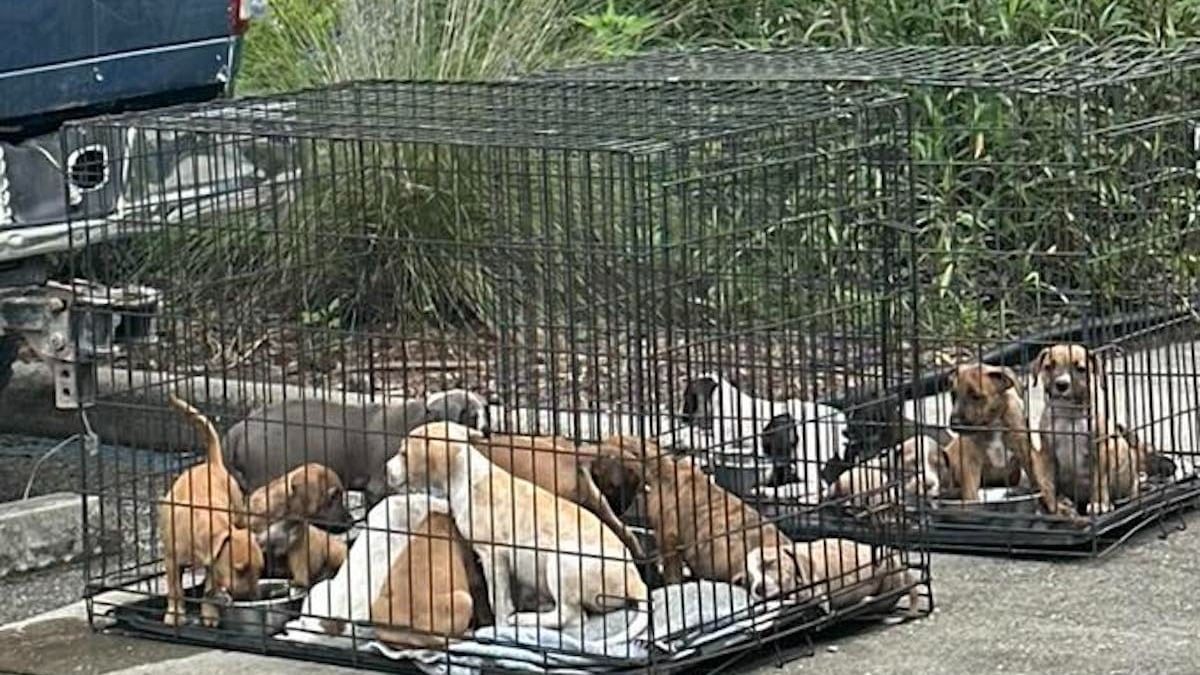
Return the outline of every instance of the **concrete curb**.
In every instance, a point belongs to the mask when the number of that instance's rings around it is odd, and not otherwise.
[[[0,541],[5,543],[0,549],[0,579],[10,574],[37,570],[76,560],[85,554],[101,553],[100,537],[89,542],[94,550],[85,551],[83,531],[85,502],[89,522],[99,522],[100,499],[90,495],[85,501],[78,495],[71,493],[54,493],[25,500],[0,503]]]

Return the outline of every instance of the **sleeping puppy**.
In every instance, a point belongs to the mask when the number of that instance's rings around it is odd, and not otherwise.
[[[418,428],[402,441],[397,453],[387,464],[389,486],[395,490],[429,490],[447,495],[456,526],[471,543],[480,560],[497,624],[561,629],[580,625],[587,613],[603,613],[635,605],[642,608],[649,599],[649,591],[639,575],[630,552],[613,531],[590,512],[530,482],[517,477],[489,461],[472,443],[482,439],[481,433],[452,422],[436,422]],[[553,609],[537,612],[515,612],[518,592],[529,591],[553,601]],[[625,644],[641,635],[650,620],[643,612],[625,633],[606,643]]]
[[[768,477],[764,482],[776,480],[805,482],[810,493],[819,494],[822,483],[820,472],[830,459],[842,456],[845,442],[846,417],[839,409],[817,403],[795,400],[780,402],[754,398],[741,392],[729,381],[716,374],[707,374],[690,381],[685,389],[681,417],[683,421],[711,437],[709,445],[734,443],[745,452],[776,460],[773,464],[784,467],[784,472]]]
[[[472,445],[495,464],[514,475],[573,502],[590,511],[617,534],[637,559],[646,557],[640,542],[620,519],[597,486],[590,471],[590,460],[598,454],[598,447],[584,444],[577,446],[568,439],[555,436],[542,436],[493,434],[489,437],[476,440]]]
[[[645,516],[654,530],[662,562],[664,583],[681,583],[684,579],[684,562],[696,577],[740,585],[760,594],[790,594],[798,588],[797,565],[791,554],[791,541],[735,495],[718,486],[688,458],[677,459],[664,455],[653,444],[646,444],[647,452],[640,457],[627,446],[619,451],[605,448],[593,462],[593,472],[608,476],[637,475],[645,477]]]
[[[411,531],[406,548],[393,560],[388,579],[371,605],[371,621],[376,624],[376,639],[392,647],[426,649],[445,648],[447,639],[461,637],[467,632],[474,620],[477,625],[486,625],[491,622],[490,611],[477,607],[471,588],[479,574],[469,546],[463,539],[450,515],[431,511]]]
[[[909,438],[890,452],[866,461],[841,474],[826,490],[825,498],[830,500],[847,498],[850,505],[865,508],[880,506],[892,501],[884,490],[890,483],[903,479],[903,491],[906,496],[936,498],[940,495],[943,476],[949,472],[944,450],[933,437],[921,435]]]
[[[794,550],[802,580],[804,599],[819,598],[822,609],[828,613],[871,601],[876,597],[907,587],[909,602],[908,613],[915,616],[918,612],[919,588],[910,570],[903,565],[898,552],[885,550],[879,553],[871,546],[843,539],[829,538],[800,544]]]
[[[412,429],[429,421],[442,420],[455,421],[487,433],[491,430],[487,400],[472,392],[456,389],[387,405],[375,403],[358,405],[323,399],[288,400],[259,408],[225,433],[226,455],[231,470],[248,489],[254,489],[306,462],[318,462],[332,469],[341,479],[346,490],[363,490],[367,508],[371,507],[386,494],[386,463],[399,440]],[[342,523],[347,529],[351,520],[344,509],[333,509],[317,518],[317,522]]]

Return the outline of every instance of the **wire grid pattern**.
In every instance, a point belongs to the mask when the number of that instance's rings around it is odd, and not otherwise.
[[[580,65],[538,75],[555,79],[601,81],[672,80],[839,82],[847,81],[977,89],[988,88],[1048,95],[1076,95],[1081,91],[1147,79],[1196,68],[1200,63],[1200,48],[1193,46],[1162,48],[1135,46],[1033,46],[960,46],[848,47],[832,48],[810,47],[768,50],[744,50],[715,47],[683,52],[661,51],[606,63]]]
[[[127,385],[99,402],[99,411],[139,404],[148,423],[183,428],[178,415],[161,406],[162,389],[173,388],[219,422],[230,445],[240,422],[268,422],[264,401],[326,399],[290,418],[315,436],[284,449],[294,461],[337,462],[338,447],[356,444],[393,450],[413,425],[404,407],[458,387],[493,398],[488,414],[493,430],[560,435],[569,446],[595,443],[614,431],[656,437],[677,432],[676,415],[688,384],[710,370],[751,377],[746,392],[772,403],[754,410],[717,410],[707,437],[672,446],[712,470],[726,454],[744,459],[718,480],[771,522],[817,513],[820,471],[844,440],[835,415],[792,404],[862,387],[861,408],[895,405],[885,394],[913,375],[912,347],[897,338],[902,294],[911,292],[912,229],[907,220],[907,102],[894,94],[787,85],[584,84],[359,82],[289,95],[94,119],[74,126],[75,131],[124,148],[112,155],[134,196],[102,226],[132,236],[116,245],[84,245],[75,262],[75,276],[152,286],[164,292],[158,344],[132,346],[114,360],[107,378]],[[102,519],[118,521],[133,541],[89,570],[92,593],[136,583],[149,592],[161,555],[152,510],[186,460],[171,472],[112,464],[89,476],[89,488],[111,504]],[[902,548],[918,525],[899,504],[900,490],[919,469],[886,465],[886,477],[870,486],[872,542]],[[797,436],[772,457],[758,439],[775,416],[767,408],[789,411],[781,430]],[[924,552],[919,547],[895,553],[917,583],[929,581]],[[870,608],[847,604],[836,613],[798,620],[791,629],[809,629]],[[98,219],[107,203],[100,191],[86,194],[82,212]],[[345,477],[347,489],[381,497],[368,476]],[[244,465],[237,469],[252,490],[271,477]],[[837,531],[816,527],[806,538],[832,537]],[[767,606],[755,600],[746,610],[763,614]]]
[[[1028,472],[1021,471],[1019,487],[1008,476],[992,476],[990,486],[1008,495],[982,510],[947,493],[942,508],[932,511],[934,546],[957,550],[1099,554],[1140,528],[1157,524],[1166,504],[1185,504],[1195,490],[1195,407],[1200,391],[1195,359],[1197,279],[1190,252],[1198,243],[1193,211],[1196,195],[1197,48],[1039,47],[955,47],[745,50],[707,49],[684,53],[658,53],[531,76],[578,81],[770,82],[819,83],[841,90],[865,87],[906,92],[912,99],[913,225],[917,228],[913,302],[921,374],[907,412],[950,440],[951,417],[966,415],[944,392],[950,386],[946,364],[980,362],[1012,367],[1017,373],[1016,389],[1035,443],[1049,395],[1032,364],[1043,348],[1062,342],[1079,342],[1094,348],[1108,382],[1094,405],[1132,434],[1128,443],[1153,450],[1147,462],[1169,457],[1138,498],[1119,503],[1116,514],[1085,515],[1074,533],[1055,530],[1064,523],[1047,521],[1030,490]],[[1064,484],[1058,489],[1081,509],[1096,497]],[[996,418],[982,425],[998,431]]]

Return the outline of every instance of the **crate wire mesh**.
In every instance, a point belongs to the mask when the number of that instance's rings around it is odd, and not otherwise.
[[[1046,347],[1061,343],[1083,343],[1098,355],[1089,424],[1118,425],[1144,475],[1139,497],[1118,499],[1115,511],[1088,515],[1086,505],[1095,496],[1067,477],[1053,491],[1075,502],[1058,517],[1046,516],[1053,499],[1039,506],[1027,470],[1019,471],[1020,487],[1005,460],[983,460],[991,469],[977,498],[963,502],[959,445],[942,457],[945,491],[931,512],[930,543],[937,548],[1012,553],[1102,553],[1148,524],[1164,526],[1162,516],[1195,501],[1196,403],[1200,395],[1200,373],[1195,357],[1196,321],[1195,204],[1198,48],[1032,46],[1007,48],[979,47],[803,48],[759,51],[724,49],[656,53],[604,64],[590,64],[532,76],[534,80],[813,83],[844,89],[874,89],[906,94],[912,102],[913,209],[918,230],[917,291],[913,302],[922,375],[909,407],[924,426],[951,427],[950,364],[985,363],[1025,370]],[[1059,466],[1091,461],[1091,454],[1067,449],[1096,430],[1041,435],[1047,392],[1034,371],[1004,388],[1019,392],[1034,444],[1060,447]],[[975,418],[971,458],[1003,428],[993,413],[971,416],[964,403],[957,418]],[[944,450],[957,432],[942,431],[937,439]]]
[[[407,626],[440,646],[420,656],[444,665],[514,664],[678,668],[897,604],[923,612],[931,607],[926,553],[906,540],[915,526],[899,495],[921,468],[881,463],[869,510],[872,547],[832,538],[808,501],[826,458],[839,455],[845,415],[878,403],[865,393],[845,410],[814,407],[815,397],[895,390],[914,372],[902,305],[916,247],[904,203],[909,187],[907,103],[895,95],[790,85],[357,82],[281,96],[94,119],[72,125],[71,133],[126,144],[111,173],[157,186],[104,220],[102,194],[86,194],[73,276],[146,285],[162,292],[159,341],[116,354],[94,415],[135,405],[146,422],[178,433],[177,450],[198,448],[183,416],[163,404],[175,390],[221,426],[226,462],[248,496],[251,517],[267,512],[281,525],[257,532],[265,554],[263,580],[298,574],[278,550],[315,550],[310,590],[224,606],[219,627],[163,624],[163,532],[154,514],[178,475],[201,458],[193,451],[129,463],[120,454],[135,434],[113,433],[85,489],[103,499],[102,521],[125,535],[119,551],[88,566],[88,601],[140,635],[399,669],[411,653],[386,637],[397,597],[412,588]],[[395,479],[385,462],[469,427],[487,431],[485,473],[523,456],[553,475],[528,467],[529,479],[585,509],[562,519],[637,540],[576,558],[559,573],[582,579],[584,564],[622,569],[633,546],[647,549],[622,592],[650,584],[635,610],[592,611],[580,629],[519,631],[472,617],[470,641],[445,644],[439,635],[465,631],[420,624],[442,582],[463,583],[462,574],[416,579],[418,566],[473,570],[472,606],[488,607],[497,591],[471,513],[496,504],[469,502],[443,482]],[[735,424],[706,429],[675,422],[688,388],[711,371],[752,382]],[[593,485],[625,523],[601,526],[591,518],[606,507],[563,487],[574,480]],[[316,483],[314,461],[339,476],[312,494],[363,499],[292,502]],[[781,522],[810,522],[794,549],[775,546]],[[202,569],[185,574],[190,612],[202,600]],[[639,613],[649,624],[638,639],[596,646],[635,627]],[[534,543],[538,556],[571,554],[570,544]],[[512,593],[521,610],[538,609],[547,598]],[[566,592],[543,578],[525,591]],[[339,540],[350,544],[346,563],[330,555]],[[679,583],[679,550],[691,576],[706,578]],[[112,602],[113,590],[139,595],[133,604]],[[438,419],[455,424],[442,429],[418,426]]]

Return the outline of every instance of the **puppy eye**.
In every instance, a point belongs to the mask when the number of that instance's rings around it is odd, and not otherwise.
[[[1086,373],[1087,369],[1086,365],[1084,364],[1075,364],[1075,370],[1080,373]]]

